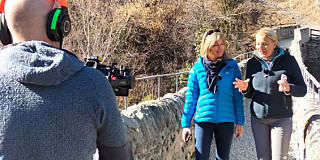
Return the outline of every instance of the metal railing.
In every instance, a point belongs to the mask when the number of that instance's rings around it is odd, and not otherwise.
[[[316,103],[316,94],[318,97],[318,102],[317,102],[320,110],[320,83],[318,82],[314,76],[307,71],[306,67],[302,66],[304,67],[301,67],[301,71],[304,79],[307,86],[308,92],[311,92],[312,93],[313,101],[314,102]]]
[[[161,83],[161,78],[164,77],[172,76],[176,76],[175,85],[175,92],[177,93],[179,89],[179,75],[187,73],[189,73],[189,71],[183,71],[185,72],[174,73],[168,74],[164,74],[158,75],[148,76],[134,79],[137,81],[141,81],[144,80],[157,78],[158,80],[157,84],[158,100],[159,100],[161,96],[160,94],[161,92],[160,93]],[[127,97],[125,97],[125,109],[127,109]]]
[[[310,29],[310,35],[311,39],[313,37],[320,37],[320,30],[314,29]]]
[[[179,80],[178,76],[182,74],[189,73],[189,71],[185,71],[183,72],[175,73],[167,74],[157,75],[144,77],[140,78],[136,78],[136,81],[149,79],[158,78],[158,99],[160,99],[160,95],[161,81],[161,77],[174,76],[176,76],[176,83],[175,81],[176,88],[176,92],[178,92],[178,87],[179,83],[178,80]]]
[[[320,108],[320,83],[307,71],[306,67],[302,66],[301,69],[302,74],[308,88],[308,92],[312,92],[313,101],[316,102],[316,95],[318,96],[318,100],[319,110]],[[185,72],[173,73],[169,74],[165,74],[150,76],[140,78],[136,78],[136,81],[139,81],[144,80],[157,78],[158,80],[158,89],[157,87],[158,93],[158,98],[159,100],[161,96],[160,94],[161,82],[161,78],[163,77],[172,76],[176,76],[175,88],[177,93],[179,89],[179,80],[178,76],[182,74],[189,73],[189,71],[183,71]],[[244,60],[248,59],[252,57],[253,51],[249,52],[247,52],[237,56],[235,58],[238,63]],[[125,109],[127,109],[127,97],[125,97]]]
[[[251,58],[254,51],[249,51],[251,52],[247,52],[239,55],[233,58],[235,58],[235,59],[238,63],[244,60]]]
[[[173,73],[169,74],[165,74],[149,76],[138,78],[134,79],[137,81],[141,81],[144,80],[157,78],[158,79],[157,86],[157,92],[158,98],[156,99],[160,99],[161,95],[160,96],[161,82],[161,78],[164,77],[172,76],[176,76],[175,85],[175,89],[176,93],[178,92],[179,88],[179,78],[178,76],[182,74],[189,73],[189,71],[183,71],[185,72]],[[239,62],[244,61],[242,60],[248,59],[252,57],[253,51],[245,53],[244,53],[235,57],[236,61]],[[127,97],[123,97],[125,98],[125,109],[127,109]]]

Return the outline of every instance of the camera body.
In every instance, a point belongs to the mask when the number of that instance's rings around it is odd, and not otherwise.
[[[129,94],[129,89],[133,89],[135,86],[135,77],[130,74],[130,70],[121,66],[118,68],[116,67],[117,63],[112,63],[111,66],[102,65],[100,62],[103,60],[98,56],[89,56],[84,58],[85,64],[85,66],[91,67],[96,69],[102,72],[107,78],[113,89],[116,96],[128,96]]]

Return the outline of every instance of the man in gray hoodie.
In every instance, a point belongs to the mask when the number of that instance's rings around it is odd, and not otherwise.
[[[70,52],[58,48],[58,43],[48,38],[46,29],[48,13],[52,11],[55,1],[51,0],[7,0],[4,9],[6,24],[11,34],[12,44],[6,45],[0,49],[0,160],[11,160],[33,159],[42,160],[92,160],[97,147],[100,159],[132,159],[132,151],[127,142],[123,121],[115,99],[115,95],[105,76],[97,70],[87,67]]]

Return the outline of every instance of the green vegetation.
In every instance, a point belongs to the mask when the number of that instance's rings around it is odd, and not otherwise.
[[[148,95],[142,98],[141,102],[152,100],[156,99],[157,97],[151,94]]]

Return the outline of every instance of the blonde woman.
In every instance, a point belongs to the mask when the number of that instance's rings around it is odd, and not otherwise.
[[[256,35],[256,50],[252,58],[247,63],[246,80],[244,81],[238,79],[234,84],[244,93],[245,97],[253,99],[250,106],[251,114],[251,124],[255,142],[258,159],[267,160],[283,160],[288,159],[288,152],[290,139],[292,131],[292,96],[301,97],[305,95],[307,90],[299,67],[294,57],[278,46],[278,37],[274,29],[268,28],[261,28]]]
[[[201,55],[189,73],[187,86],[185,103],[181,120],[182,134],[182,140],[187,141],[188,137],[192,135],[191,127],[191,119],[194,118],[195,126],[195,130],[194,134],[195,138],[195,147],[196,153],[195,155],[197,160],[207,160],[209,159],[211,143],[214,135],[217,148],[216,159],[228,160],[233,136],[234,133],[236,137],[242,137],[243,127],[245,122],[243,100],[243,96],[233,84],[236,78],[241,79],[241,74],[236,61],[232,59],[230,55],[225,52],[225,40],[220,30],[209,30],[204,34],[201,46]]]

